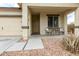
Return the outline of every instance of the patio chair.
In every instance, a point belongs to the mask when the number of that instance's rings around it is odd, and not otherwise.
[[[52,29],[50,28],[46,28],[45,31],[46,35],[52,35]]]
[[[60,30],[60,35],[63,35],[64,33],[64,28],[61,27]]]
[[[59,28],[55,28],[55,35],[59,35],[60,33],[60,32]]]

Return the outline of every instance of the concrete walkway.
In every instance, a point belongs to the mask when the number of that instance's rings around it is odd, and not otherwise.
[[[33,36],[29,39],[27,44],[24,50],[29,50],[36,49],[40,49],[44,48],[42,41],[40,36],[36,35],[37,36]]]
[[[40,36],[32,36],[31,38],[29,38],[28,42],[27,42],[27,45],[26,42],[19,42],[20,39],[17,38],[16,39],[6,39],[6,40],[0,40],[0,53],[3,53],[5,51],[7,52],[7,51],[22,51],[23,49],[24,48],[24,50],[41,49],[44,48],[42,41]],[[25,48],[24,48],[25,45]],[[26,44],[26,45],[25,44]]]

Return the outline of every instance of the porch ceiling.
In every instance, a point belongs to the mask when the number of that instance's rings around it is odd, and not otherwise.
[[[76,7],[53,7],[49,6],[51,7],[41,6],[31,6],[29,7],[33,14],[34,13],[42,13],[40,12],[47,13],[58,14],[68,11],[72,11],[76,9]]]

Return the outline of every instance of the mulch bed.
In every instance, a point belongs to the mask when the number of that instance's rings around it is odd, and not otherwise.
[[[60,38],[49,38],[51,39],[46,38],[48,39],[44,38],[41,40],[43,41],[44,49],[35,49],[31,50],[19,51],[11,51],[3,53],[2,56],[73,56],[75,54],[73,54],[68,51],[67,51],[63,48],[62,41]]]

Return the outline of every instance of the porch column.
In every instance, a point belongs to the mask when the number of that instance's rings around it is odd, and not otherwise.
[[[67,15],[65,13],[64,18],[64,35],[67,35]]]
[[[29,36],[28,32],[29,31],[28,28],[29,30],[28,22],[28,8],[27,4],[23,3],[22,6],[22,34],[23,40],[27,40],[28,38],[28,34]]]
[[[75,11],[75,35],[78,35],[79,37],[79,9],[78,7]]]

